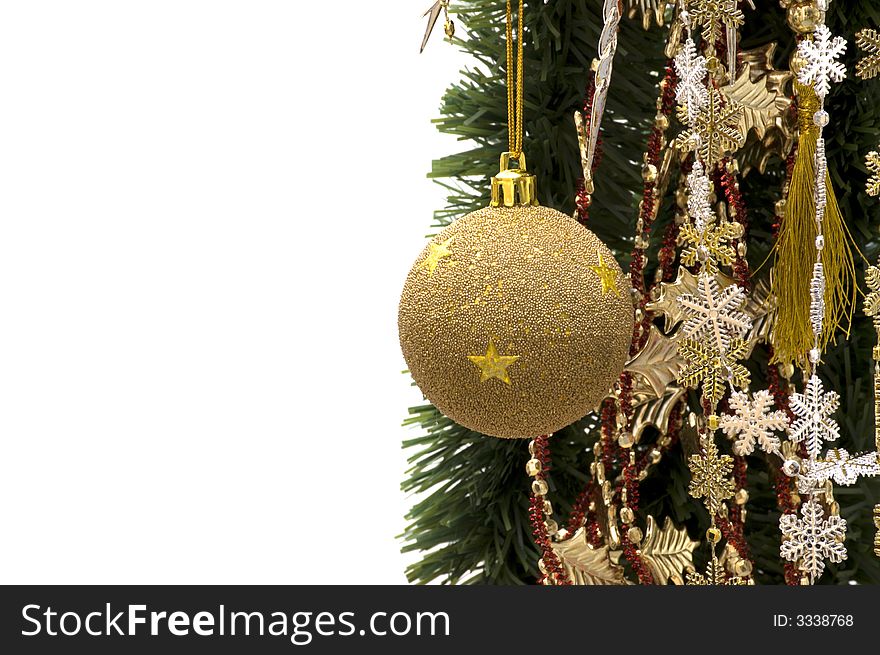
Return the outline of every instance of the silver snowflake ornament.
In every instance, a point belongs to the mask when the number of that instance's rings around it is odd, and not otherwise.
[[[752,322],[748,315],[740,310],[745,300],[745,291],[737,285],[733,284],[721,290],[716,278],[704,272],[698,277],[697,295],[683,294],[678,297],[678,301],[688,319],[682,327],[683,336],[688,339],[707,342],[721,353],[725,353],[729,348],[732,339],[743,337],[752,328]]]
[[[813,85],[818,96],[824,99],[830,90],[831,82],[842,82],[846,75],[846,69],[844,65],[836,60],[846,52],[847,41],[839,36],[833,37],[827,26],[821,24],[815,32],[813,41],[805,40],[801,41],[798,47],[798,53],[806,62],[798,72],[798,81],[804,85]]]
[[[796,416],[789,433],[790,440],[797,443],[805,443],[807,451],[812,458],[818,458],[824,441],[837,441],[840,435],[839,426],[831,416],[840,407],[840,399],[838,394],[833,391],[824,392],[823,383],[814,373],[807,384],[803,394],[793,393],[790,399],[790,407]]]
[[[773,432],[784,431],[788,426],[788,419],[785,412],[775,409],[775,401],[768,390],[762,390],[755,393],[751,400],[747,393],[735,392],[731,395],[729,404],[734,413],[730,415],[722,415],[720,419],[720,427],[728,437],[735,439],[733,450],[738,456],[745,456],[753,453],[757,445],[764,451],[771,454],[780,454],[781,441]]]
[[[699,54],[693,39],[688,38],[680,52],[675,58],[674,63],[679,80],[676,89],[676,97],[678,104],[682,106],[689,122],[693,122],[701,109],[705,107],[709,99],[708,90],[704,82],[707,72],[707,59]]]
[[[715,216],[710,201],[712,190],[712,184],[703,166],[699,161],[695,161],[692,170],[688,175],[686,180],[688,195],[688,210],[696,228],[699,232],[703,232],[707,226],[715,220]]]
[[[843,486],[850,486],[856,483],[860,477],[874,477],[880,475],[880,456],[876,451],[853,456],[843,449],[831,449],[826,454],[824,458],[813,462],[804,462],[802,473],[798,480],[799,492],[804,493],[809,493],[821,487],[827,480],[832,480],[837,484]]]
[[[840,517],[832,515],[826,519],[821,505],[816,500],[809,500],[801,507],[801,519],[793,514],[783,515],[780,519],[780,528],[784,538],[779,552],[785,560],[792,562],[801,562],[801,569],[810,576],[811,581],[815,581],[824,572],[826,560],[839,564],[848,557],[844,543],[846,532],[846,521]]]

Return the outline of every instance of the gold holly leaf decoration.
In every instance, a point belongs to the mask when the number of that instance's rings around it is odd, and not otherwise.
[[[753,131],[742,149],[738,152],[737,158],[744,177],[753,167],[762,174],[766,171],[767,165],[774,155],[784,160],[792,150],[797,140],[797,117],[790,109],[792,104],[791,93],[788,86],[795,76],[789,71],[780,71],[775,69],[773,62],[777,44],[770,43],[757,48],[740,52],[739,57],[747,71],[748,83],[742,75],[738,77],[733,86],[741,85],[742,89],[735,91],[734,96],[742,93],[749,96],[746,92],[750,85],[762,87],[774,98],[772,108],[768,113],[767,104],[770,98],[764,97],[763,103],[757,101],[755,109],[762,108],[763,132]],[[721,90],[726,95],[731,86]],[[759,91],[754,90],[757,99]]]
[[[667,584],[671,582],[679,586],[684,583],[683,574],[689,570],[693,570],[693,552],[700,543],[690,539],[685,528],[677,528],[667,515],[662,529],[659,529],[653,516],[649,516],[644,540],[641,546],[640,555],[650,568],[656,584]]]
[[[629,584],[624,575],[624,569],[613,560],[614,555],[607,545],[597,549],[588,543],[586,530],[582,527],[575,532],[570,539],[552,544],[552,548],[562,564],[566,573],[574,585],[624,585]]]
[[[735,102],[742,106],[743,110],[739,125],[740,133],[747,135],[752,129],[759,139],[763,139],[768,129],[774,126],[776,118],[791,105],[791,101],[780,93],[775,93],[768,88],[765,78],[761,77],[754,81],[750,64],[746,64],[733,84],[721,89],[722,93]]]
[[[656,326],[651,325],[648,338],[643,349],[627,363],[626,370],[639,375],[646,381],[653,391],[656,397],[662,397],[668,386],[676,380],[680,373],[683,366],[683,361],[678,355],[678,346],[675,339],[665,336]]]
[[[635,386],[633,392],[633,404],[635,405],[631,422],[631,431],[637,444],[640,442],[645,431],[649,427],[655,427],[662,435],[667,432],[672,411],[676,408],[686,395],[686,390],[674,385],[667,388],[661,397],[655,397],[652,390],[648,397],[640,397]]]

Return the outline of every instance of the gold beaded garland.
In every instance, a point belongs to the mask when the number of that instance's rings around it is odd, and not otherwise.
[[[409,273],[401,299],[399,315],[400,342],[409,369],[422,391],[443,413],[465,427],[496,437],[523,438],[552,433],[583,417],[597,406],[625,366],[633,324],[633,307],[626,281],[612,254],[592,232],[561,212],[535,205],[490,207],[471,213],[446,228],[429,243]]]

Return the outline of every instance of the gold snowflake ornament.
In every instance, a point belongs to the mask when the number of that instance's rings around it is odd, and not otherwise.
[[[696,586],[740,586],[749,584],[747,579],[740,577],[729,577],[720,563],[717,559],[713,559],[709,564],[705,575],[694,571],[689,572],[687,576],[687,585]]]
[[[694,340],[686,339],[679,343],[679,352],[689,364],[678,376],[679,383],[684,387],[697,388],[702,382],[703,388],[703,397],[714,405],[723,398],[728,381],[737,388],[744,389],[748,387],[750,380],[750,375],[746,367],[737,361],[746,358],[750,344],[746,339],[736,338],[731,340],[730,349],[723,354],[715,344],[705,344]]]
[[[866,187],[866,192],[870,195],[875,197],[880,195],[880,153],[871,150],[866,157],[866,166],[870,174]]]
[[[880,74],[880,35],[876,30],[867,28],[860,31],[856,34],[856,44],[858,48],[864,51],[866,56],[857,62],[856,74],[859,78],[865,80],[873,78]]]
[[[727,455],[720,455],[716,443],[711,439],[706,439],[703,443],[703,452],[689,457],[688,464],[692,474],[692,478],[689,487],[689,493],[693,498],[703,499],[705,505],[711,516],[717,515],[723,503],[735,495],[735,484],[732,475],[734,463],[733,458]]]
[[[712,275],[716,274],[720,266],[730,266],[736,260],[737,252],[730,242],[742,236],[742,225],[734,222],[710,223],[705,229],[701,231],[691,224],[684,224],[680,231],[680,236],[683,246],[681,261],[686,266],[693,266],[699,263],[703,264],[703,270]]]
[[[713,48],[721,36],[722,27],[734,29],[743,25],[744,21],[744,14],[739,10],[737,0],[689,0],[688,7],[694,24],[702,26],[704,38]]]
[[[745,135],[739,130],[744,111],[744,107],[724,96],[718,89],[712,88],[709,93],[708,103],[697,113],[694,123],[677,137],[676,146],[684,152],[698,150],[701,158],[709,171],[727,154],[734,152],[745,144]],[[686,123],[688,118],[686,108],[679,107],[679,119]]]

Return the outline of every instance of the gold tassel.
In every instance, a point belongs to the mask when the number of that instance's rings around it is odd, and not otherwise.
[[[812,119],[819,106],[818,98],[811,87],[794,84],[798,96],[799,132],[799,145],[779,237],[775,247],[775,262],[770,284],[778,306],[777,319],[771,337],[775,353],[773,361],[777,363],[793,363],[805,368],[809,350],[815,347],[810,318],[810,283],[815,262],[815,239],[818,233],[815,221],[815,157],[819,130]],[[825,303],[826,307],[820,343],[821,350],[835,340],[835,332],[842,327],[848,336],[856,300],[856,272],[850,245],[852,238],[841,215],[829,174],[827,180],[827,205],[823,222],[824,245],[823,260],[826,282]]]

